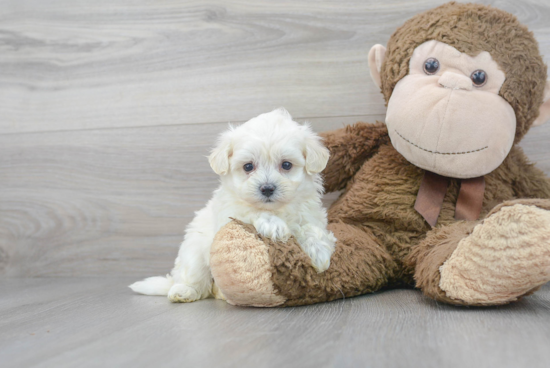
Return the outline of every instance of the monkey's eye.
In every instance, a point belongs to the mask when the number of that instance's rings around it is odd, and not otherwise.
[[[488,78],[486,74],[483,70],[475,70],[471,75],[471,79],[475,86],[480,87],[486,84]]]
[[[439,69],[440,65],[438,60],[434,58],[430,58],[426,60],[424,64],[424,72],[429,75],[432,75],[436,73]]]
[[[287,161],[286,161],[282,163],[281,167],[285,170],[290,170],[292,167],[292,163],[291,163]]]
[[[254,169],[254,165],[252,163],[248,163],[244,165],[243,168],[245,172],[250,172]]]

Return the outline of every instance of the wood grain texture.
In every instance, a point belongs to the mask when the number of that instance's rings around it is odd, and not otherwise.
[[[265,309],[234,307],[222,301],[210,299],[188,304],[170,304],[166,298],[134,295],[125,285],[133,280],[125,278],[65,279],[0,279],[0,361],[3,368],[42,367],[269,367],[424,367],[428,368],[481,367],[515,368],[520,367],[546,368],[550,359],[550,327],[547,320],[550,310],[550,285],[515,304],[499,308],[459,308],[437,303],[414,290],[396,290],[306,307]]]
[[[211,122],[242,121],[279,106],[285,106],[298,118],[372,115],[385,113],[381,95],[370,79],[367,62],[368,48],[377,43],[386,43],[391,33],[407,19],[419,12],[447,2],[443,0],[340,1],[286,0],[223,1],[175,0],[147,1],[121,0],[81,1],[1,0],[0,10],[0,133],[185,124]],[[483,0],[516,15],[535,32],[546,60],[550,59],[550,11],[547,0]]]

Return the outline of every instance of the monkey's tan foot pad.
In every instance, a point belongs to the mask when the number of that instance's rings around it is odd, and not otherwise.
[[[492,212],[485,220],[474,228],[472,234],[461,240],[458,246],[451,256],[440,268],[441,277],[439,286],[451,298],[475,305],[493,305],[506,304],[532,292],[550,280],[550,212],[536,205],[514,204],[501,207]]]
[[[286,299],[276,293],[271,277],[273,272],[269,257],[267,244],[252,231],[236,221],[232,221],[220,230],[216,235],[211,250],[210,265],[215,284],[222,292],[227,302],[234,305],[266,307],[278,306],[284,303]]]

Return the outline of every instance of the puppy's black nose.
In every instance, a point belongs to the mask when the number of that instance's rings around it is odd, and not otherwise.
[[[266,197],[270,197],[274,192],[276,188],[276,187],[270,184],[265,184],[267,185],[262,185],[260,188],[261,193]]]

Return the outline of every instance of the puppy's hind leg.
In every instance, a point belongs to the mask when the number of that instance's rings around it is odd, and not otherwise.
[[[174,283],[168,291],[168,297],[171,302],[191,302],[206,298],[211,295],[212,280],[209,268],[204,261],[196,259],[195,261],[188,260],[180,260],[181,256],[176,259],[176,264],[171,273]]]
[[[209,265],[210,253],[211,245],[215,234],[214,229],[212,212],[209,204],[207,207],[198,212],[197,215],[187,228],[184,240],[180,247],[178,255],[175,262],[175,266],[171,272],[171,276],[174,282],[168,292],[168,297],[171,302],[191,302],[209,297],[212,289],[212,278]]]

